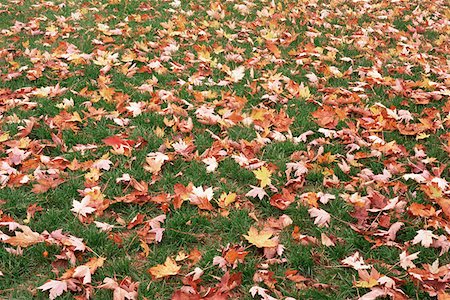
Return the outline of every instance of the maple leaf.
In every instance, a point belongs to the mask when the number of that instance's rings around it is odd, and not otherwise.
[[[45,291],[49,290],[49,299],[52,300],[61,295],[65,292],[67,291],[67,282],[63,280],[64,281],[55,280],[51,280],[38,287],[39,290]]]
[[[19,246],[16,248],[12,248],[6,247],[4,248],[7,252],[17,256],[21,256],[23,255],[23,251],[21,247]]]
[[[135,117],[141,114],[142,113],[142,109],[145,107],[145,103],[143,102],[131,102],[130,101],[129,106],[126,107],[127,110],[132,113],[133,117]]]
[[[118,136],[111,136],[101,140],[107,145],[113,147],[113,148],[112,152],[116,154],[130,156],[131,154],[132,147],[135,143],[135,141],[129,140],[125,140]]]
[[[44,238],[38,233],[37,232],[33,232],[29,227],[21,225],[19,225],[19,227],[22,231],[23,232],[17,231],[16,230],[15,235],[14,237],[10,237],[4,240],[4,242],[9,244],[13,246],[26,247],[39,243],[43,242]]]
[[[313,73],[310,73],[305,75],[311,83],[316,84],[319,82],[319,78]]]
[[[435,199],[436,203],[442,208],[442,210],[447,218],[448,219],[450,219],[450,199],[445,197],[440,197]]]
[[[438,293],[437,298],[437,300],[450,300],[450,294],[449,294],[444,291],[440,290]]]
[[[150,172],[153,174],[158,174],[161,170],[162,167],[165,162],[169,160],[168,156],[160,152],[151,152],[153,153],[148,153],[146,159],[146,164],[144,167],[145,170]]]
[[[74,278],[83,278],[83,284],[86,284],[91,282],[91,272],[88,266],[84,265],[82,265],[77,267],[76,267],[72,276]]]
[[[336,198],[336,196],[331,194],[319,192],[320,193],[317,193],[318,198],[319,196],[319,200],[322,204],[326,204],[331,200],[337,199]]]
[[[92,168],[102,169],[106,171],[110,170],[110,165],[112,164],[111,160],[107,159],[100,159],[93,163]]]
[[[434,207],[430,205],[425,206],[425,205],[414,202],[408,208],[409,212],[414,216],[430,217],[436,215],[436,211]]]
[[[359,298],[358,300],[374,300],[381,297],[387,296],[388,294],[386,290],[378,287],[375,287],[369,292]]]
[[[148,270],[151,275],[156,279],[177,275],[178,274],[181,267],[177,265],[175,261],[171,257],[167,257],[165,262],[164,264],[160,264],[153,267],[152,267]]]
[[[274,194],[270,199],[270,203],[271,205],[280,209],[283,210],[287,209],[291,203],[295,202],[295,195],[291,193],[286,189],[284,187],[281,194]]]
[[[332,107],[326,106],[325,106],[321,108],[312,113],[312,116],[317,120],[315,120],[318,125],[329,129],[334,129],[338,123],[338,121],[339,121],[335,112]]]
[[[202,160],[202,162],[203,162],[208,166],[206,167],[207,173],[211,173],[215,171],[218,166],[218,165],[217,161],[215,157],[208,157]]]
[[[309,213],[312,218],[315,218],[314,224],[318,225],[320,227],[328,227],[330,220],[331,217],[329,213],[322,209],[318,209],[314,207],[308,210]]]
[[[294,137],[293,140],[294,144],[297,144],[301,142],[306,143],[308,136],[309,136],[315,133],[314,132],[310,130],[307,131],[301,134],[297,137]]]
[[[103,280],[103,284],[96,288],[113,290],[113,300],[123,300],[127,299],[130,300],[134,300],[138,299],[138,295],[137,291],[135,291],[138,287],[139,283],[134,283],[128,278],[126,278],[119,283],[114,279],[107,277]]]
[[[230,72],[230,74],[229,74],[232,81],[235,82],[235,83],[240,81],[245,75],[245,68],[244,66],[240,66]]]
[[[258,232],[257,228],[251,227],[248,232],[248,235],[243,235],[249,242],[259,248],[264,248],[269,247],[269,248],[277,246],[278,242],[272,239],[271,238],[273,234],[271,231],[262,231]]]
[[[236,193],[229,193],[231,194],[222,193],[219,199],[218,203],[221,208],[225,208],[231,204],[236,201],[237,197]]]
[[[331,240],[332,239],[325,234],[326,233],[321,233],[321,241],[322,245],[326,246],[327,247],[335,246],[335,243]]]
[[[275,298],[267,294],[268,292],[268,290],[260,287],[258,286],[253,286],[249,291],[251,294],[253,298],[257,295],[261,296],[263,300],[277,300],[277,298]]]
[[[253,188],[244,196],[256,198],[257,196],[261,201],[266,195],[267,197],[267,194],[263,188],[250,185]]]
[[[221,117],[214,112],[214,108],[204,105],[200,107],[195,111],[195,112],[197,119],[200,123],[209,125],[216,124],[221,120]]]
[[[271,183],[271,172],[264,166],[262,166],[262,167],[258,169],[253,171],[253,172],[258,180],[260,180],[260,186],[263,188]]]
[[[368,281],[360,280],[362,281],[357,281],[354,283],[354,287],[371,288],[379,284],[377,280],[373,278],[369,278],[369,280]]]
[[[305,84],[301,83],[298,90],[298,95],[299,97],[307,99],[310,98],[311,95],[308,86],[304,86],[304,85]]]
[[[34,204],[30,204],[27,209],[27,218],[24,222],[24,223],[28,223],[34,216],[36,212],[40,212],[43,211],[43,208],[39,206],[35,203]]]
[[[437,239],[438,238],[432,231],[428,230],[418,230],[417,233],[412,242],[412,244],[416,244],[421,243],[421,245],[427,248],[429,248],[433,242],[433,239]]]
[[[281,52],[278,48],[273,42],[267,41],[266,42],[266,47],[269,51],[273,53],[276,58],[279,58],[281,54]]]
[[[90,202],[90,198],[89,196],[85,196],[85,198],[84,196],[81,202],[80,202],[74,199],[73,202],[73,208],[70,210],[73,212],[84,217],[86,217],[87,214],[90,214],[96,210],[97,209],[89,206],[88,206]]]
[[[106,223],[102,222],[94,221],[94,223],[98,229],[99,228],[101,231],[105,232],[109,232],[116,226]]]
[[[400,265],[403,269],[407,270],[409,268],[415,268],[415,264],[412,261],[418,258],[418,253],[419,255],[420,251],[412,254],[408,255],[406,251],[403,251],[400,255]]]
[[[91,274],[92,274],[100,267],[102,267],[106,259],[107,258],[99,257],[94,257],[90,259],[85,265],[86,266],[90,269]]]
[[[356,270],[360,270],[369,269],[373,267],[370,265],[366,265],[362,257],[362,255],[361,257],[358,251],[352,255],[342,260],[341,262],[343,265],[352,267]]]
[[[206,189],[203,189],[203,187],[194,187],[191,194],[190,195],[190,203],[196,205],[201,209],[208,210],[213,210],[213,207],[210,202],[213,198],[214,194],[213,193],[213,189],[210,187]]]
[[[186,274],[186,278],[188,276],[192,276],[192,280],[195,281],[199,279],[204,273],[204,271],[200,268],[197,267],[193,270],[195,271],[189,272],[191,273]]]

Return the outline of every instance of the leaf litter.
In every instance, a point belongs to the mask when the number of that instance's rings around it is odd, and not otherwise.
[[[333,269],[353,277],[345,297],[361,299],[431,297],[450,299],[449,275],[450,195],[447,164],[450,151],[449,48],[449,5],[444,1],[214,1],[210,2],[160,1],[147,2],[110,0],[85,2],[38,1],[30,5],[21,0],[0,4],[1,29],[0,76],[3,84],[0,90],[0,184],[3,198],[0,202],[0,241],[8,259],[29,259],[28,254],[41,244],[46,250],[42,253],[51,270],[37,289],[47,293],[51,300],[71,292],[77,300],[94,298],[98,290],[106,290],[115,299],[138,299],[148,283],[170,282],[170,299],[240,299],[245,296],[262,299],[314,298],[308,290],[334,296],[340,288],[318,270],[307,272],[291,261],[300,249],[309,249],[321,269]],[[244,211],[253,223],[234,235],[234,243],[221,244],[227,230],[215,232],[215,240],[221,245],[213,259],[201,264],[207,249],[215,244],[189,250],[173,245],[175,255],[160,253],[165,258],[136,274],[117,274],[106,269],[116,258],[97,255],[86,236],[75,237],[62,224],[49,224],[48,230],[35,230],[36,222],[53,210],[51,192],[64,189],[76,178],[78,197],[66,199],[68,215],[82,227],[92,225],[118,248],[133,247],[134,260],[144,262],[165,243],[167,230],[207,240],[207,234],[186,233],[186,226],[167,227],[188,205],[212,223],[220,218],[233,219],[233,212]],[[346,245],[344,231],[361,237],[371,247],[368,253],[354,245],[332,260],[327,253]],[[25,202],[25,209],[8,206],[19,189],[35,195],[39,202]],[[376,258],[371,251],[383,248],[396,252],[395,259]],[[1,263],[0,278],[15,276]],[[203,169],[193,176],[185,175],[199,166]],[[123,245],[131,235],[139,243]],[[135,207],[132,215],[123,207]],[[252,274],[243,271],[243,267],[253,269]],[[236,136],[235,132],[252,132]]]

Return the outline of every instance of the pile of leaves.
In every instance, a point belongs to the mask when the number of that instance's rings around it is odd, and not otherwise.
[[[371,0],[172,1],[96,0],[87,2],[10,0],[0,5],[0,217],[0,297],[11,298],[42,296],[82,299],[285,299],[441,299],[450,299],[450,196],[448,159],[450,152],[450,6],[445,0]]]

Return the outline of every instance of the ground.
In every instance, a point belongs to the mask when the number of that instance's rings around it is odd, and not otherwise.
[[[442,0],[220,1],[58,1],[9,0],[0,2],[0,299],[303,299],[449,299],[450,195],[449,185],[450,121],[450,12],[448,2]]]

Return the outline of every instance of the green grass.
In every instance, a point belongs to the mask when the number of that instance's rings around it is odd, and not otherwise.
[[[448,255],[440,253],[441,247],[428,248],[412,243],[419,229],[428,229],[447,238],[445,211],[434,217],[415,217],[407,211],[412,203],[431,205],[438,211],[442,207],[421,189],[427,185],[402,179],[403,175],[425,170],[434,176],[448,179],[448,154],[442,146],[448,143],[448,65],[445,45],[448,29],[442,25],[448,14],[431,1],[414,1],[391,4],[380,1],[365,2],[327,1],[258,1],[246,3],[248,11],[238,1],[182,1],[178,8],[175,1],[97,0],[89,2],[66,1],[40,2],[27,0],[0,4],[0,137],[8,135],[0,144],[0,174],[6,178],[0,189],[0,221],[12,219],[38,233],[62,229],[65,234],[80,237],[90,250],[77,254],[75,268],[98,256],[106,258],[105,264],[92,274],[93,299],[112,299],[112,291],[97,288],[107,276],[119,282],[127,276],[139,284],[139,299],[168,299],[183,286],[183,277],[197,267],[204,270],[201,280],[202,294],[218,285],[225,272],[212,263],[225,247],[241,245],[249,252],[244,261],[228,271],[242,274],[242,284],[230,290],[229,299],[253,299],[248,290],[256,285],[268,289],[270,295],[282,299],[356,299],[371,290],[355,287],[359,272],[342,265],[342,260],[358,251],[380,273],[396,279],[397,285],[410,299],[431,299],[424,286],[399,266],[399,256],[405,249],[410,254],[421,251],[415,265],[422,270],[438,258],[441,266],[450,263]],[[59,280],[69,265],[54,273],[52,265],[63,249],[48,242],[23,247],[23,255],[15,256],[7,251],[8,243],[2,235],[15,235],[0,225],[0,299],[47,299],[49,294],[36,289],[50,279]],[[94,212],[90,220],[81,220],[72,212],[73,200],[81,201],[80,190],[98,185],[105,199],[112,202],[135,191],[129,184],[115,181],[127,173],[136,181],[148,183],[148,196],[175,195],[175,184],[213,187],[212,211],[202,210],[187,200],[177,209],[170,200],[167,206],[150,201],[140,203],[113,203],[100,215]],[[390,199],[398,195],[405,205],[397,209],[358,215],[358,205],[345,200],[345,194],[370,195],[371,189]],[[146,221],[165,213],[164,232],[161,243],[148,243],[148,255],[144,256],[139,234],[142,224],[127,230],[127,225],[138,214],[144,214]],[[271,226],[285,252],[269,261],[262,250],[253,246],[243,237],[252,226],[260,229]],[[155,280],[147,270],[182,252],[190,253],[196,248],[202,255],[194,265],[187,260],[177,262],[181,268],[178,275]],[[317,206],[331,214],[329,227],[318,227],[308,213],[311,206],[300,201],[300,196],[307,192],[334,194],[337,198]],[[397,121],[375,103],[380,103],[393,110],[408,110],[413,116],[412,124],[432,124],[423,132],[430,135],[424,139],[400,133]],[[246,167],[241,157],[246,157],[250,164],[262,164],[272,170],[270,186],[263,187],[268,195],[262,199],[245,196],[252,187],[261,185],[250,167]],[[312,114],[324,105],[332,107],[338,119],[335,136],[326,137],[318,131],[324,125]],[[113,153],[103,139],[122,134],[125,139],[144,142],[127,156]],[[37,195],[32,190],[42,172],[47,175],[58,172],[65,182]],[[161,152],[170,156],[158,175],[145,171],[146,157],[149,152]],[[397,221],[404,223],[392,243],[374,244],[374,233],[389,230],[380,217],[389,225]],[[102,170],[98,182],[88,183],[85,178],[93,162],[107,156],[112,163],[110,170]],[[204,105],[215,110],[214,114],[225,117],[232,111],[235,125],[225,120],[205,124],[195,111]],[[284,212],[271,205],[269,198],[287,188],[297,198]],[[19,89],[48,87],[57,85],[68,90],[60,96],[35,97],[32,93],[21,94]],[[297,183],[288,182],[287,163],[305,161],[308,171]],[[284,140],[274,140],[280,111],[294,119]],[[95,62],[103,50],[119,55],[109,71],[100,70],[105,66]],[[171,144],[180,140],[191,140],[196,149],[186,156],[177,154]],[[256,271],[264,269],[274,272],[275,288],[264,282],[253,282]],[[288,80],[307,86],[312,94],[308,99],[290,93]],[[84,60],[62,58],[57,52],[70,44],[76,46]],[[368,170],[381,175],[386,168],[393,174],[388,184],[367,179]],[[202,156],[213,152],[219,164],[215,172],[208,172]],[[317,239],[316,243],[305,244],[293,239],[294,226],[298,226],[301,234]],[[284,273],[294,269],[309,280],[303,285],[289,280]],[[14,165],[9,153],[16,147],[31,154]],[[56,158],[83,164],[78,170],[61,167],[51,161]],[[219,207],[221,193],[237,193],[236,201],[225,207]],[[293,223],[280,231],[270,221],[288,215]],[[137,71],[129,77],[122,71],[130,52]],[[245,77],[234,82],[229,78],[231,70],[245,66]],[[126,108],[133,102],[145,103],[142,113],[135,116]],[[155,77],[154,92],[141,93],[137,88]],[[110,233],[102,232],[94,225],[93,220],[116,226]],[[177,122],[189,118],[194,122],[192,130],[180,131]],[[38,65],[44,66],[42,76],[33,80],[26,75]],[[111,99],[100,96],[101,82],[114,91]],[[81,115],[81,122],[61,119],[64,111]],[[33,203],[43,208],[27,221],[27,209]],[[394,143],[391,149],[372,142],[374,136]],[[333,239],[335,246],[327,247],[321,244],[322,233]],[[297,137],[310,130],[314,132],[303,141],[294,143],[290,136]],[[57,299],[72,299],[83,294],[79,291],[65,293]],[[32,118],[36,125],[24,136],[19,135]],[[84,152],[73,150],[79,144],[98,146]],[[58,108],[65,98],[74,100],[74,107]],[[365,208],[381,208],[376,200],[366,200]],[[271,112],[262,119],[254,115],[257,108]],[[405,86],[404,94],[394,89],[395,79]],[[279,52],[266,47],[271,35]],[[211,61],[203,60],[202,48],[210,52]],[[340,169],[343,159],[351,166],[349,172]],[[30,176],[28,183],[17,180],[17,174]],[[123,31],[104,32],[98,24]],[[370,70],[376,70],[383,78],[371,79]],[[415,99],[424,95],[432,100],[425,104]],[[66,147],[55,144],[55,136],[61,137]],[[167,46],[175,43],[179,49],[171,53]],[[346,71],[353,71],[341,77],[332,70]],[[413,156],[422,147],[426,157]],[[317,83],[309,80],[311,72],[319,78]],[[437,86],[426,86],[424,78],[434,82]],[[121,119],[130,122],[125,126],[119,126]],[[160,63],[160,70],[151,65],[156,61]],[[403,153],[391,152],[398,147]],[[122,239],[114,242],[113,234]],[[336,51],[335,58],[326,55]],[[32,57],[30,50],[40,54]],[[209,92],[214,96],[201,98]],[[8,164],[16,170],[11,174]]]

